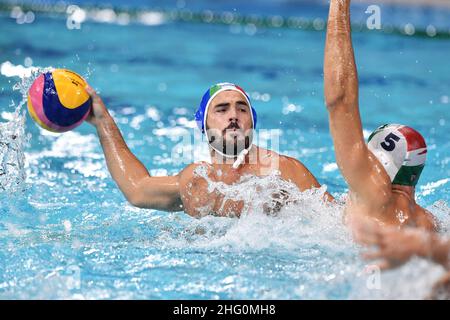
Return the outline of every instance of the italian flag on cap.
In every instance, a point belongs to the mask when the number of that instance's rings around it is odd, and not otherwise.
[[[381,163],[390,177],[393,184],[415,186],[425,165],[427,149],[425,141],[421,134],[415,130],[407,126],[395,124],[388,124],[380,127],[371,134],[368,140],[368,147]]]

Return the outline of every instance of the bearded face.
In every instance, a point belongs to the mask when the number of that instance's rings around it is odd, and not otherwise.
[[[206,123],[207,137],[209,142],[213,147],[226,155],[235,156],[239,154],[242,150],[246,149],[251,145],[253,130],[252,116],[250,108],[246,99],[240,92],[230,90],[219,93],[211,102],[208,112]]]

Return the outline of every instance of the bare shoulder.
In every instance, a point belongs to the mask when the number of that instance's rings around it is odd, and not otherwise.
[[[181,199],[182,200],[185,212],[192,216],[201,216],[205,212],[211,212],[215,203],[214,195],[208,194],[208,181],[204,178],[205,174],[209,175],[211,172],[211,166],[205,162],[195,163],[189,165],[179,173],[179,184]],[[197,172],[198,169],[202,170],[204,168],[205,172]]]
[[[423,228],[429,231],[439,231],[439,224],[437,220],[432,213],[420,206],[416,204],[414,215],[414,217],[415,223],[417,227]]]
[[[285,171],[289,173],[303,174],[304,175],[311,174],[307,167],[299,160],[295,158],[289,156],[283,155],[279,155],[280,163],[280,171]]]
[[[259,162],[262,164],[269,163],[269,161],[272,165],[275,163],[277,164],[277,168],[282,172],[288,170],[295,170],[300,168],[302,170],[307,170],[305,166],[298,160],[292,157],[280,154],[272,150],[266,149],[258,146],[256,150],[258,155]]]
[[[303,163],[299,160],[295,158],[283,155],[280,155],[280,169],[283,179],[290,181],[296,184],[300,191],[304,191],[310,189],[316,188],[320,188],[321,186],[317,179]],[[335,200],[333,196],[329,192],[325,192],[325,196],[324,199],[331,202]]]
[[[200,168],[205,168],[205,171],[206,169],[208,174],[211,166],[206,162],[197,162],[199,163],[194,163],[190,164],[187,166],[178,174],[179,178],[180,184],[185,184],[190,181],[194,179],[199,174],[196,174],[196,170]]]
[[[205,162],[200,162],[198,163],[194,163],[189,165],[179,173],[179,186],[182,197],[187,195],[187,194],[191,195],[195,193],[205,193],[208,186],[208,182],[204,177],[211,177],[212,173],[212,169],[211,165]]]
[[[287,156],[283,155],[279,155],[280,171],[283,178],[288,181],[291,181],[297,185],[301,191],[315,187],[320,187],[320,185],[315,177],[301,161],[292,157]]]

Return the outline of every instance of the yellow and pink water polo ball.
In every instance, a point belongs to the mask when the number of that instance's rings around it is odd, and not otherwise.
[[[41,74],[33,83],[28,93],[28,109],[31,116],[36,123],[43,128],[53,132],[62,133],[73,129],[80,125],[86,118],[90,111],[92,104],[92,99],[85,90],[86,82],[81,76],[69,70],[63,69],[55,69],[55,70]]]

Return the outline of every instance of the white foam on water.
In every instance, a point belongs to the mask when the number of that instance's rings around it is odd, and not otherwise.
[[[24,150],[26,145],[31,137],[31,135],[26,133],[25,123],[26,113],[23,106],[27,103],[27,97],[28,91],[36,78],[43,72],[47,72],[53,70],[53,68],[26,67],[21,65],[13,65],[11,62],[7,61],[0,65],[0,73],[7,77],[20,77],[20,81],[13,86],[13,90],[18,90],[21,94],[21,100],[17,105],[13,102],[10,108],[15,110],[13,113],[2,113],[2,117],[8,122],[0,122],[0,191],[9,194],[14,194],[25,189],[26,172],[25,171],[25,155]]]
[[[10,77],[19,77],[23,79],[30,78],[32,78],[34,74],[39,72],[39,68],[35,67],[28,67],[21,65],[15,65],[13,64],[9,61],[4,61],[0,66],[0,72],[3,76]]]
[[[422,186],[420,186],[420,192],[417,194],[420,196],[426,196],[434,193],[436,189],[444,185],[448,182],[450,181],[450,178],[444,178],[446,179],[441,179],[437,181],[428,183],[426,185]]]
[[[396,269],[384,271],[379,274],[378,287],[368,285],[369,277],[363,278],[355,284],[350,298],[357,299],[381,299],[386,300],[421,299],[425,299],[431,295],[433,285],[445,274],[444,269],[440,266],[420,258],[413,258],[404,265]]]
[[[25,126],[25,116],[23,112],[22,113],[20,104],[16,109],[12,119],[5,123],[0,123],[0,193],[5,191],[13,193],[22,190],[24,186],[23,183],[25,181],[24,160],[25,159],[23,151],[26,138],[24,126]]]
[[[450,208],[447,202],[441,199],[441,200],[436,201],[431,205],[425,208],[428,210],[437,218],[439,225],[441,235],[442,234],[447,235],[449,234],[450,226]]]
[[[14,103],[9,107],[15,111],[11,113],[2,112],[2,116],[8,122],[0,122],[0,192],[11,194],[24,190],[24,182],[26,178],[24,167],[25,159],[24,148],[30,137],[25,130],[25,119],[26,115],[23,107],[27,101],[27,93],[34,80],[39,75],[40,69],[32,67],[27,68],[21,65],[14,65],[8,61],[0,65],[0,73],[5,76],[10,77],[14,77],[18,76],[22,79],[14,85],[13,89],[20,91],[22,98],[19,104]]]
[[[290,259],[300,264],[298,277],[310,279],[299,284],[297,292],[299,298],[329,298],[328,292],[342,287],[343,282],[351,288],[348,298],[361,299],[422,299],[428,296],[434,283],[444,274],[442,267],[423,259],[415,258],[400,268],[380,273],[378,281],[380,286],[375,288],[370,286],[371,275],[363,270],[375,262],[363,261],[359,254],[367,250],[354,243],[350,232],[343,223],[343,201],[331,204],[324,201],[323,197],[326,187],[301,192],[292,184],[281,179],[277,173],[265,177],[243,177],[239,183],[231,185],[209,180],[209,191],[216,189],[225,195],[225,199],[242,200],[246,202],[245,211],[240,218],[232,218],[208,216],[198,219],[177,219],[177,224],[182,223],[181,232],[170,228],[161,232],[157,241],[163,248],[172,247],[178,249],[195,248],[208,251],[242,254],[271,254]],[[444,203],[436,203],[431,210],[448,212],[439,216],[445,220],[444,224],[448,225],[450,221],[449,207]],[[279,200],[279,190],[288,190],[288,196]],[[284,206],[278,210],[268,210],[281,201]],[[272,292],[266,298],[277,298],[276,292]],[[204,169],[197,172],[208,179]]]

